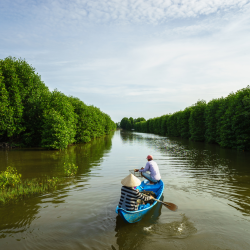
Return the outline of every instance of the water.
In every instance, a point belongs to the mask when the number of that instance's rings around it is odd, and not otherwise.
[[[67,178],[66,183],[61,184],[54,193],[24,200],[16,204],[0,207],[0,249],[58,249],[62,250],[67,249],[159,249],[214,249],[221,250],[250,249],[250,153],[221,148],[215,145],[210,145],[203,143],[196,143],[176,138],[170,138],[149,134],[117,131],[112,135],[97,139],[90,143],[70,147],[66,150],[54,151],[35,149],[0,151],[0,171],[5,170],[7,166],[12,166],[17,168],[24,178],[47,176],[63,176],[62,166],[64,162],[74,162],[79,168],[76,178]],[[115,208],[119,200],[121,186],[120,181],[129,174],[130,169],[145,167],[147,154],[152,154],[160,169],[165,186],[164,195],[164,200],[177,204],[179,208],[178,212],[173,212],[158,204],[139,223],[127,224],[115,213]]]

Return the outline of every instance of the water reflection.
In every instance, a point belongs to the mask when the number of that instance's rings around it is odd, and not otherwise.
[[[154,135],[121,131],[117,131],[111,145],[111,136],[95,140],[90,144],[73,146],[64,151],[18,150],[0,151],[0,157],[4,165],[0,165],[2,171],[9,165],[15,166],[26,178],[41,176],[62,176],[62,166],[64,162],[72,162],[79,166],[77,176],[72,181],[67,177],[68,182],[61,185],[55,193],[26,200],[15,205],[0,207],[0,249],[76,249],[144,249],[214,249],[214,245],[219,249],[249,249],[249,218],[243,215],[250,215],[250,191],[249,168],[250,154],[221,148],[203,143],[197,143],[175,138],[170,138]],[[176,203],[180,209],[174,213],[158,203],[139,223],[128,224],[115,214],[115,207],[119,201],[121,184],[120,180],[129,173],[128,171],[138,166],[143,166],[145,162],[145,156],[148,152],[152,152],[160,168],[162,179],[165,184],[164,196],[166,201]]]
[[[93,167],[100,165],[104,156],[112,149],[112,134],[101,138],[98,138],[89,143],[68,147],[67,149],[59,151],[50,150],[17,149],[6,151],[0,151],[1,165],[1,170],[5,170],[7,166],[12,166],[17,168],[18,172],[22,174],[23,178],[28,178],[32,177],[39,178],[49,176],[63,176],[63,162],[73,162],[78,166],[78,170],[76,178],[66,178],[65,182],[58,186],[58,190],[51,194],[41,195],[43,196],[23,200],[23,201],[5,206],[0,206],[0,238],[10,237],[14,234],[27,231],[33,221],[39,217],[39,213],[48,207],[56,208],[59,204],[63,204],[69,196],[69,192],[76,189],[80,191],[84,189],[89,178],[90,178]]]
[[[169,167],[171,167],[172,172],[176,172],[178,174],[178,178],[190,178],[194,180],[184,184],[183,187],[174,187],[181,190],[191,192],[202,194],[208,194],[212,196],[228,199],[231,203],[229,205],[240,211],[245,215],[250,215],[250,169],[249,164],[250,156],[250,152],[240,152],[235,150],[222,148],[217,145],[195,142],[179,138],[163,137],[155,135],[122,131],[121,134],[121,138],[124,143],[135,141],[140,141],[147,144],[147,146],[153,148],[169,159],[163,163]],[[160,162],[159,158],[157,162]]]
[[[46,176],[58,176],[63,175],[63,164],[68,162],[76,164],[79,168],[78,169],[78,174],[86,174],[90,172],[91,167],[96,166],[101,164],[102,158],[105,154],[109,152],[112,146],[112,138],[114,134],[113,132],[112,134],[107,136],[95,139],[88,143],[84,144],[78,144],[74,146],[70,146],[66,149],[62,150],[54,150],[32,149],[13,149],[8,151],[4,150],[0,150],[0,158],[1,160],[0,171],[4,171],[8,165],[14,167],[18,170],[24,178]]]

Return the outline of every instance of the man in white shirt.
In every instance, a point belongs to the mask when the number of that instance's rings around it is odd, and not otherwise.
[[[152,155],[148,155],[146,159],[148,160],[147,164],[146,164],[145,168],[141,168],[139,171],[139,169],[135,169],[135,172],[141,172],[142,176],[149,180],[151,185],[152,185],[158,182],[161,178],[158,166],[156,162],[154,160],[153,162],[153,157]],[[148,172],[149,170],[150,174],[146,173],[147,170]]]

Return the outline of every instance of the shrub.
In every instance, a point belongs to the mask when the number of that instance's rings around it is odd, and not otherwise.
[[[77,166],[73,163],[64,163],[64,171],[65,175],[69,177],[69,176],[73,176],[76,174],[78,167],[79,166]]]
[[[44,124],[42,127],[42,129],[41,146],[46,148],[61,149],[66,148],[70,142],[70,135],[68,129],[68,127],[62,115],[58,114],[60,113],[58,112],[53,109],[49,111],[44,113],[43,118]]]
[[[7,167],[6,171],[2,171],[0,174],[0,188],[4,188],[3,189],[7,187],[14,186],[20,183],[21,181],[21,174],[18,174],[16,169],[12,167],[8,166],[10,167]]]

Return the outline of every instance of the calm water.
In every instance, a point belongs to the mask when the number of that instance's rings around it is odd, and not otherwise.
[[[113,135],[98,139],[88,144],[74,146],[62,151],[50,151],[37,149],[0,151],[0,171],[5,170],[7,166],[12,166],[17,168],[24,178],[47,176],[61,176],[63,162],[75,162],[79,167],[77,175],[74,179],[67,179],[67,183],[62,184],[53,194],[48,194],[26,200],[17,204],[0,207],[0,250],[15,249],[61,249],[137,249],[179,249],[214,249],[221,250],[250,249],[250,153],[226,149],[222,149],[217,146],[191,142],[181,139],[162,137],[156,135],[116,131]],[[119,200],[121,186],[120,181],[129,174],[130,169],[145,167],[147,154],[152,154],[160,169],[165,186],[164,195],[164,200],[178,204],[179,210],[174,213],[159,204],[138,223],[132,224],[126,224],[115,212],[115,208]]]

